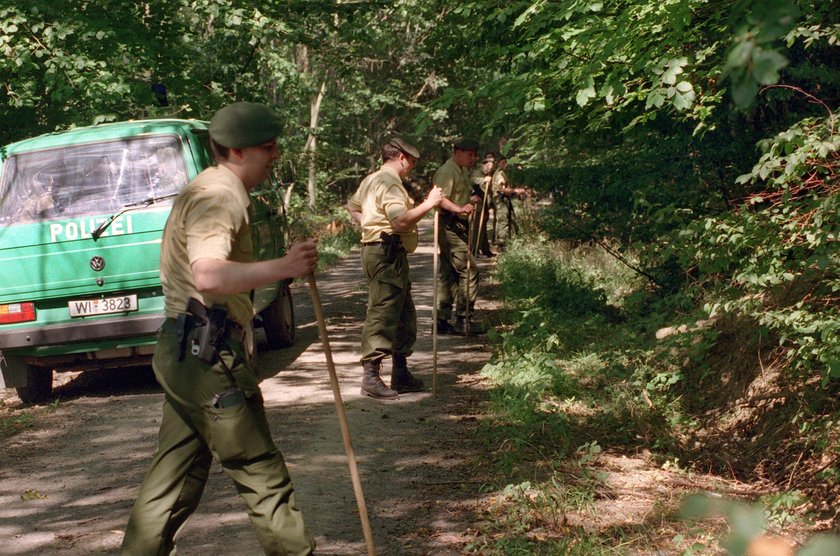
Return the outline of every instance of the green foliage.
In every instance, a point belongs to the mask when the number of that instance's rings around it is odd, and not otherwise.
[[[0,415],[0,439],[7,438],[25,430],[32,428],[34,425],[34,417],[28,413],[25,412],[11,415]]]
[[[754,190],[738,211],[707,218],[692,225],[683,236],[688,242],[683,248],[686,265],[695,265],[701,275],[696,287],[704,289],[705,309],[711,317],[738,315],[753,320],[774,336],[793,369],[805,374],[816,373],[824,379],[840,376],[840,313],[837,302],[840,285],[840,256],[837,245],[839,231],[838,208],[840,201],[837,171],[840,164],[840,136],[834,131],[834,118],[808,119],[760,144],[764,153],[751,171],[738,179]]]
[[[328,212],[313,212],[305,207],[306,200],[299,196],[293,196],[289,212],[291,216],[290,225],[293,239],[308,237],[318,237],[319,262],[317,267],[321,270],[328,268],[345,255],[354,247],[358,245],[360,238],[358,228],[354,226],[351,218],[344,208],[339,206]]]
[[[7,85],[0,97],[4,102],[0,113],[19,124],[0,137],[0,141],[6,142],[57,129],[121,119],[171,115],[208,118],[210,111],[237,93],[238,84],[253,83],[259,78],[248,62],[255,48],[271,30],[268,20],[257,10],[241,7],[239,2],[168,0],[153,3],[73,0],[64,1],[50,0],[0,10],[0,48],[5,53],[0,62],[0,74]],[[163,84],[168,90],[168,105],[164,105],[152,92],[153,84]],[[259,99],[260,95],[249,92],[245,97]]]
[[[779,80],[781,70],[789,64],[788,58],[774,48],[774,44],[787,35],[792,29],[800,14],[798,6],[790,0],[772,0],[759,3],[749,2],[740,2],[735,8],[732,15],[738,22],[736,32],[735,41],[728,54],[724,71],[728,72],[732,85],[732,97],[737,106],[745,108],[752,104],[760,86],[776,84]]]
[[[535,248],[529,249],[513,248],[500,260],[497,271],[502,287],[502,293],[505,298],[515,301],[529,300],[525,306],[532,305],[566,316],[577,316],[606,310],[606,294],[596,286],[593,277],[585,275],[582,270],[566,264],[548,243],[543,243]],[[530,320],[526,317],[523,322]]]
[[[496,272],[508,311],[515,315],[512,329],[501,333],[495,357],[481,372],[491,380],[492,418],[483,423],[480,432],[496,456],[495,463],[514,486],[529,479],[527,488],[512,487],[496,512],[491,526],[472,544],[474,552],[501,553],[511,550],[550,551],[556,540],[550,533],[535,541],[535,531],[555,531],[556,516],[582,511],[568,492],[565,497],[551,485],[565,466],[579,466],[576,477],[597,481],[587,469],[603,453],[648,448],[667,466],[688,470],[696,463],[705,470],[715,457],[696,446],[707,432],[709,409],[717,415],[728,402],[720,398],[722,381],[732,381],[732,370],[714,367],[720,344],[729,333],[726,327],[695,328],[692,297],[680,294],[661,299],[639,290],[628,295],[635,278],[615,259],[610,267],[590,248],[571,249],[558,243],[529,237],[501,255]],[[793,491],[767,496],[759,509],[735,512],[739,525],[732,538],[722,541],[734,549],[768,527],[785,528],[800,524],[802,509],[813,493]],[[834,448],[833,421],[821,418],[834,407],[812,397],[797,416],[793,410],[777,415],[781,423],[793,421],[803,443],[796,446],[797,453],[811,448],[831,458]],[[615,301],[624,296],[623,311],[629,319],[617,323],[604,320],[597,303],[572,311],[541,290],[563,286],[556,276],[577,276],[576,294],[586,300],[606,284],[608,290],[595,294]],[[701,554],[719,545],[702,525],[695,531],[683,531],[673,541],[685,554]],[[753,438],[748,447],[762,460],[784,448],[774,434],[789,435],[770,421],[766,439],[757,431],[735,433]],[[608,553],[620,534],[600,538],[589,529],[560,529],[569,549],[574,538]],[[664,323],[686,322],[663,340],[655,341],[652,334]],[[748,329],[729,341],[750,343],[750,334],[761,336],[761,330]],[[729,452],[720,455],[732,466],[750,465]],[[565,486],[587,493],[594,486],[568,480]],[[820,476],[820,481],[836,484],[832,470]],[[534,469],[544,469],[549,478],[538,483]],[[643,535],[635,537],[639,543],[652,542]],[[792,471],[782,465],[785,481]],[[768,454],[757,451],[766,441]],[[725,344],[723,356],[732,361]],[[599,275],[599,280],[579,279]],[[751,361],[755,352],[748,347]]]
[[[779,507],[788,508],[801,500],[798,492],[776,494],[766,510],[761,503],[751,505],[723,498],[713,498],[703,495],[692,495],[683,500],[681,510],[682,517],[687,520],[706,519],[710,517],[724,516],[730,527],[730,533],[722,540],[721,544],[732,556],[741,556],[747,553],[747,548],[752,541],[766,532],[770,525],[777,525],[783,530],[787,516],[787,510],[782,510],[782,522],[779,522]],[[840,550],[840,538],[826,535],[816,535],[797,551],[797,555],[827,556]]]

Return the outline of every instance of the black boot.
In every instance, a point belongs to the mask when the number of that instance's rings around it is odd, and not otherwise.
[[[378,399],[387,399],[391,400],[397,398],[398,392],[387,387],[382,380],[380,376],[380,361],[364,361],[363,364],[364,371],[361,389],[361,394]]]
[[[456,332],[455,328],[450,324],[448,320],[442,319],[438,319],[436,324],[437,328],[437,334],[455,334]]]
[[[418,392],[423,390],[423,381],[413,376],[410,372],[407,366],[406,356],[401,354],[394,354],[392,357],[392,371],[390,385],[391,389],[399,393]]]
[[[478,323],[471,320],[469,323],[469,330],[467,327],[465,317],[457,317],[454,329],[456,334],[460,335],[469,336],[480,335],[484,333],[483,327]]]

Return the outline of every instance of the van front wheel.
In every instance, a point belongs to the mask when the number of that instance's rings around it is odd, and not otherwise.
[[[265,335],[270,348],[275,349],[288,347],[294,344],[295,338],[295,319],[291,293],[288,282],[284,282],[280,287],[276,298],[261,313]]]
[[[39,403],[49,401],[52,396],[53,370],[49,367],[45,367],[27,364],[26,375],[27,373],[27,385],[15,388],[18,396],[24,403]]]

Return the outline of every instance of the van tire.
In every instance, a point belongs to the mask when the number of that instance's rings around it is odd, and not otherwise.
[[[294,344],[296,332],[294,310],[290,288],[288,282],[283,282],[279,288],[277,297],[261,312],[264,330],[268,344],[271,349],[285,348]]]
[[[52,396],[53,373],[52,368],[27,364],[27,385],[22,387],[16,387],[17,396],[25,403],[41,403],[51,400]]]

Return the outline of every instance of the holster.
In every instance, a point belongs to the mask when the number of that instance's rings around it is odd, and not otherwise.
[[[179,339],[181,343],[181,353],[185,354],[187,341],[192,338],[190,349],[192,354],[205,363],[212,364],[218,360],[218,353],[228,326],[227,307],[219,305],[215,305],[208,309],[201,302],[194,298],[190,298],[187,306],[184,325],[179,332]]]
[[[445,227],[463,238],[466,238],[468,233],[468,222],[456,215],[451,213],[445,213],[443,216],[443,222]]]
[[[385,259],[388,264],[392,264],[396,260],[397,256],[402,248],[402,244],[401,237],[397,234],[389,234],[384,231],[380,233],[380,238],[382,241],[385,254]]]

